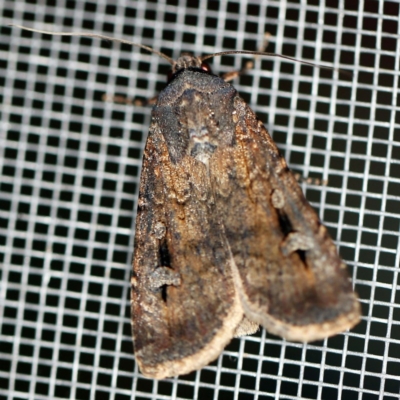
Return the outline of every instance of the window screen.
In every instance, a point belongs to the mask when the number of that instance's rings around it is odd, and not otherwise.
[[[400,200],[399,3],[386,1],[149,1],[4,0],[0,5],[0,276],[0,399],[342,399],[349,400],[398,399],[400,395],[400,296],[399,259]],[[271,34],[268,51],[353,72],[351,76],[274,58],[258,58],[252,71],[233,82],[236,88],[266,125],[292,170],[304,177],[326,180],[325,186],[303,181],[302,189],[327,226],[349,268],[362,305],[363,321],[353,330],[324,341],[307,344],[291,343],[267,333],[263,328],[253,336],[233,340],[217,360],[200,371],[163,381],[146,380],[137,370],[131,341],[129,299],[132,248],[141,159],[151,116],[151,107],[112,103],[103,98],[117,95],[144,99],[154,97],[165,85],[169,66],[164,60],[133,47],[93,39],[44,36],[8,27],[10,23],[57,31],[94,32],[143,43],[176,58],[184,50],[200,55],[225,50],[258,50],[267,31]],[[240,69],[250,57],[240,55],[211,59],[213,71],[219,73]]]

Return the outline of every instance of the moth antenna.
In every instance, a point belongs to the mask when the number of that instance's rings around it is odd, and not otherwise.
[[[174,60],[163,53],[162,53],[147,46],[137,43],[122,39],[120,39],[103,35],[90,33],[80,32],[57,32],[41,30],[31,28],[14,24],[8,25],[15,27],[25,30],[49,35],[62,36],[76,36],[96,38],[109,41],[126,44],[138,47],[143,49],[149,52],[157,55],[163,58],[168,61],[172,65],[176,64]]]
[[[267,56],[272,57],[276,57],[300,63],[321,69],[331,70],[348,75],[348,76],[352,77],[353,75],[352,73],[344,70],[326,66],[321,65],[305,61],[297,59],[292,57],[279,54],[267,52],[251,51],[225,51],[206,55],[200,58],[202,62],[210,58],[218,56],[237,54],[246,54],[255,56],[256,55]]]

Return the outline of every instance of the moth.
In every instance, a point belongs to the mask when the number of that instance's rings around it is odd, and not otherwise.
[[[261,324],[270,333],[294,341],[307,342],[327,338],[352,327],[360,320],[360,304],[349,279],[347,269],[325,227],[305,198],[296,180],[266,129],[230,83],[211,73],[204,61],[214,55],[199,57],[184,54],[176,61],[143,45],[117,40],[144,48],[167,59],[172,64],[172,74],[167,86],[159,95],[152,112],[152,118],[144,153],[138,202],[131,285],[132,329],[136,360],[143,376],[159,379],[188,373],[201,368],[217,358],[233,337],[254,333]],[[83,35],[110,40],[116,39],[94,34]],[[223,52],[215,55],[229,54],[238,52]],[[257,52],[240,52],[251,55]]]

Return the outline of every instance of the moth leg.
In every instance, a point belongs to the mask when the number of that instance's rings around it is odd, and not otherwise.
[[[242,70],[229,72],[222,75],[221,78],[228,82],[236,78],[237,77],[246,73],[254,67],[254,61],[250,61],[245,64],[245,66],[241,69]],[[264,40],[261,46],[259,47],[258,51],[261,52],[265,52],[268,46],[271,35],[270,33],[266,32],[264,35]],[[258,55],[254,55],[253,59],[255,60],[259,57]]]
[[[226,82],[227,82],[231,81],[239,76],[244,74],[248,71],[252,69],[254,65],[254,62],[252,61],[248,61],[242,69],[238,71],[234,71],[228,72],[222,75],[221,78]]]
[[[303,176],[298,173],[295,173],[294,175],[297,182],[300,183],[304,183],[312,185],[321,186],[327,186],[328,182],[328,180],[326,179],[315,178],[311,177],[307,177],[307,178]]]
[[[113,96],[113,95],[104,94],[101,99],[106,102],[111,102],[119,104],[133,105],[138,106],[145,106],[154,105],[156,104],[158,99],[158,95],[148,99],[131,98],[125,97],[127,96],[117,95]]]

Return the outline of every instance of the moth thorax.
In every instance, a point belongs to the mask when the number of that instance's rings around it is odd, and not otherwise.
[[[188,68],[192,67],[197,68],[201,68],[202,64],[202,62],[200,58],[194,56],[189,53],[182,53],[181,55],[176,61],[173,67],[173,73],[177,72],[179,70]]]

